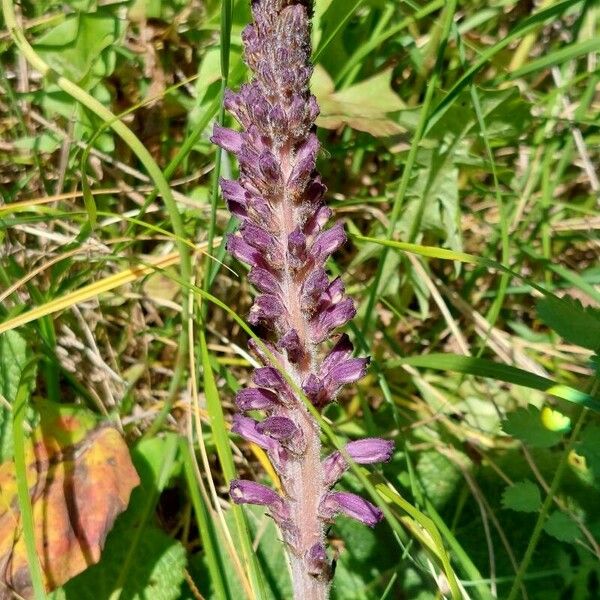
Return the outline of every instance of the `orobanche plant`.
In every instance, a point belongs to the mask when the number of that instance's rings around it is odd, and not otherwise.
[[[327,228],[332,213],[323,200],[326,189],[314,167],[320,146],[313,126],[319,111],[316,99],[309,91],[310,67],[310,0],[253,0],[252,7],[254,22],[244,29],[245,60],[254,77],[236,93],[227,91],[224,104],[242,126],[242,133],[215,125],[212,141],[238,157],[240,172],[239,181],[221,180],[221,189],[230,209],[242,222],[239,232],[228,239],[228,251],[238,259],[250,265],[250,281],[259,292],[248,319],[262,337],[272,357],[267,357],[256,344],[251,344],[264,364],[253,373],[254,386],[240,391],[236,399],[241,413],[234,417],[233,431],[265,449],[280,477],[282,494],[254,481],[236,480],[230,485],[233,502],[264,505],[279,526],[289,554],[295,598],[305,600],[327,598],[332,572],[326,550],[324,528],[341,512],[372,527],[383,517],[380,509],[354,493],[332,490],[348,466],[339,451],[323,458],[318,424],[300,396],[282,375],[284,371],[318,410],[333,401],[342,386],[356,381],[364,375],[369,359],[352,357],[353,347],[347,335],[334,333],[356,315],[353,301],[345,295],[341,278],[330,281],[324,266],[329,256],[345,243],[344,227],[339,221]],[[393,449],[392,441],[370,438],[347,443],[346,452],[356,463],[369,464],[389,460]],[[242,413],[255,410],[264,411],[266,417],[259,422]]]

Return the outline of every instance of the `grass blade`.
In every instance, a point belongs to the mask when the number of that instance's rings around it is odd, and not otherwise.
[[[481,358],[443,353],[436,353],[418,356],[412,356],[393,360],[386,363],[386,368],[394,368],[403,364],[418,367],[457,372],[484,377],[542,391],[554,396],[592,409],[600,412],[600,400],[582,391],[563,384],[559,384],[552,380],[512,366]]]
[[[18,500],[29,567],[34,593],[35,600],[45,600],[46,596],[42,572],[36,546],[32,507],[29,492],[29,484],[27,480],[27,468],[25,456],[25,431],[24,427],[25,415],[28,405],[28,399],[33,382],[35,370],[35,362],[32,360],[24,367],[13,407],[13,436],[15,472],[17,483]]]

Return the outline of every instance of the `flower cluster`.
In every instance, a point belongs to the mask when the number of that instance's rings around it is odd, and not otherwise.
[[[236,93],[227,91],[224,104],[242,126],[241,132],[215,125],[212,141],[237,156],[240,169],[239,181],[221,180],[221,188],[231,212],[241,220],[239,231],[228,239],[228,252],[250,266],[249,280],[259,293],[248,317],[277,362],[276,366],[251,343],[263,364],[253,375],[254,386],[240,391],[235,400],[241,412],[234,417],[233,431],[266,450],[280,477],[283,494],[251,481],[233,481],[230,492],[234,502],[264,505],[277,522],[289,550],[296,598],[326,598],[330,571],[324,543],[324,526],[341,512],[372,527],[383,517],[379,508],[355,494],[331,490],[348,466],[339,451],[322,459],[318,424],[281,373],[285,373],[319,410],[335,399],[341,387],[363,377],[369,359],[352,357],[353,346],[346,334],[336,337],[335,330],[348,322],[355,314],[354,302],[346,296],[341,278],[330,281],[325,268],[326,261],[346,240],[342,223],[326,227],[331,214],[323,199],[326,189],[315,169],[319,143],[313,129],[319,106],[310,92],[310,2],[306,0],[253,0],[252,7],[254,22],[243,31],[246,61],[254,77]],[[347,453],[356,463],[369,464],[389,460],[394,444],[380,439],[364,439],[347,444]],[[264,411],[266,417],[258,422],[246,414],[250,411]]]

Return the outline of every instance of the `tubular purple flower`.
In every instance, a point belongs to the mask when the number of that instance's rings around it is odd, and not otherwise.
[[[249,344],[264,365],[253,372],[253,387],[240,391],[235,398],[240,411],[263,410],[267,417],[258,422],[242,414],[235,415],[232,430],[266,450],[282,482],[282,495],[253,482],[233,481],[230,494],[235,502],[265,505],[278,522],[290,561],[295,600],[326,600],[332,571],[326,551],[325,525],[341,512],[372,526],[381,518],[380,510],[355,494],[329,491],[348,466],[342,456],[335,452],[323,461],[318,423],[294,389],[300,388],[318,410],[334,400],[341,386],[360,380],[366,370],[369,359],[352,357],[353,348],[348,336],[342,335],[332,346],[328,343],[336,329],[346,324],[357,313],[353,301],[345,295],[344,284],[340,278],[330,281],[325,268],[326,260],[347,241],[342,222],[327,226],[332,213],[323,200],[326,189],[315,169],[320,146],[313,123],[319,112],[317,102],[307,86],[313,69],[309,64],[311,0],[252,0],[253,23],[242,32],[246,62],[254,77],[237,92],[226,91],[223,103],[241,125],[241,131],[216,126],[211,140],[236,156],[240,167],[239,181],[221,180],[222,193],[232,213],[241,220],[240,231],[228,238],[227,248],[233,256],[251,267],[249,279],[258,293],[247,320],[256,327],[270,356],[253,339]],[[372,439],[348,443],[347,451],[355,461],[365,465],[390,459],[392,442]]]
[[[251,442],[256,444],[266,450],[275,451],[278,449],[279,445],[277,441],[271,437],[262,433],[258,427],[259,423],[248,417],[236,414],[234,418],[231,430]]]
[[[267,410],[272,409],[278,405],[278,396],[270,390],[261,388],[247,388],[240,391],[236,396],[236,402],[241,411],[258,410]]]
[[[355,494],[348,492],[333,492],[325,495],[320,506],[320,514],[325,519],[330,519],[341,513],[357,520],[371,527],[375,525],[383,518],[383,514],[381,510],[365,499]]]
[[[244,480],[232,480],[230,487],[230,496],[235,503],[240,504],[254,504],[267,506],[277,521],[285,521],[289,516],[289,508],[283,499],[273,490],[263,485],[252,481]]]
[[[367,438],[351,442],[346,445],[345,449],[349,456],[358,464],[372,464],[389,461],[392,455],[394,446],[393,441],[377,438]],[[324,477],[326,485],[331,486],[335,484],[342,476],[348,467],[348,464],[340,452],[336,451],[328,456],[323,462]]]

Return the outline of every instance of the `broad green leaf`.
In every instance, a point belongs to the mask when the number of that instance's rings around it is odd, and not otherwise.
[[[563,542],[575,542],[579,536],[580,533],[577,524],[565,513],[561,511],[554,511],[549,517],[544,525],[544,531],[551,536]]]
[[[81,13],[69,16],[63,21],[39,37],[35,42],[35,50],[51,67],[76,83],[82,82],[104,50],[109,49],[120,36],[123,26],[116,17],[107,12],[98,12],[89,14]]]
[[[490,142],[521,135],[531,117],[531,105],[522,96],[518,88],[514,87],[503,89],[488,89],[476,87],[482,115],[485,125],[485,133]],[[470,90],[464,90],[443,115],[427,133],[426,139],[440,141],[446,139],[453,139],[455,145],[457,140],[467,135],[471,137],[475,134],[479,135],[479,126]]]
[[[27,361],[27,348],[25,340],[16,331],[8,331],[0,336],[0,393],[5,401],[12,405],[17,392],[22,371]],[[0,407],[0,463],[12,456],[13,449],[12,436],[11,413],[1,402]]]
[[[558,443],[563,437],[562,432],[549,430],[542,424],[540,409],[530,404],[527,408],[519,408],[509,414],[503,424],[503,430],[508,434],[520,440],[524,443],[532,447],[543,448],[548,448]]]
[[[534,483],[529,480],[524,480],[507,487],[504,491],[502,497],[502,504],[504,508],[522,512],[536,512],[540,509],[542,502],[539,487]]]
[[[427,154],[426,163],[439,165],[439,168],[416,168],[407,191],[407,203],[397,226],[403,237],[408,237],[413,223],[416,218],[420,218],[420,232],[429,232],[442,241],[445,246],[457,251],[462,251],[462,241],[461,237],[458,183],[459,169],[450,161],[438,156],[431,150],[424,150],[421,154],[420,158]],[[422,209],[422,215],[418,216],[417,211]]]
[[[348,518],[339,518],[333,529],[334,534],[344,540],[344,548],[337,562],[336,569],[331,591],[332,600],[375,600],[380,597],[384,587],[380,587],[375,584],[386,569],[394,567],[394,558],[389,554],[383,554],[379,550],[382,546],[395,543],[389,537],[389,531],[379,527],[371,529]]]
[[[34,150],[41,153],[52,153],[60,147],[61,142],[57,135],[49,131],[37,136],[30,136],[22,137],[14,141],[15,148],[22,150]]]
[[[162,600],[174,600],[179,598],[186,560],[185,549],[153,524],[150,517],[159,496],[173,476],[177,475],[181,464],[175,459],[178,442],[176,434],[168,433],[163,436],[140,441],[131,452],[141,483],[133,492],[127,509],[117,520],[107,540],[100,562],[73,579],[52,595],[50,600],[88,600],[100,598],[108,600],[116,590],[117,586],[122,587],[120,600],[146,600],[150,598]]]
[[[537,302],[537,309],[539,316],[544,323],[555,331],[568,342],[596,351],[600,351],[600,310],[591,308],[585,308],[577,301],[568,297],[559,298],[548,295]]]
[[[459,471],[448,458],[438,452],[432,451],[420,453],[416,466],[416,471],[420,482],[424,489],[426,496],[438,511],[450,499],[462,477]]]
[[[141,533],[140,540],[124,586],[119,596],[120,600],[179,600],[186,562],[186,553],[184,547],[155,526],[147,525]],[[50,596],[50,600],[108,600],[114,592],[114,585],[117,580],[131,540],[135,533],[135,529],[128,525],[124,519],[118,521],[109,536],[100,562],[70,581],[61,589]]]
[[[157,19],[169,21],[189,3],[189,0],[135,0],[130,6],[128,15],[131,21],[137,22],[146,19]]]
[[[87,12],[91,12],[96,8],[97,4],[97,0],[69,0],[68,4],[73,8],[80,11]]]

